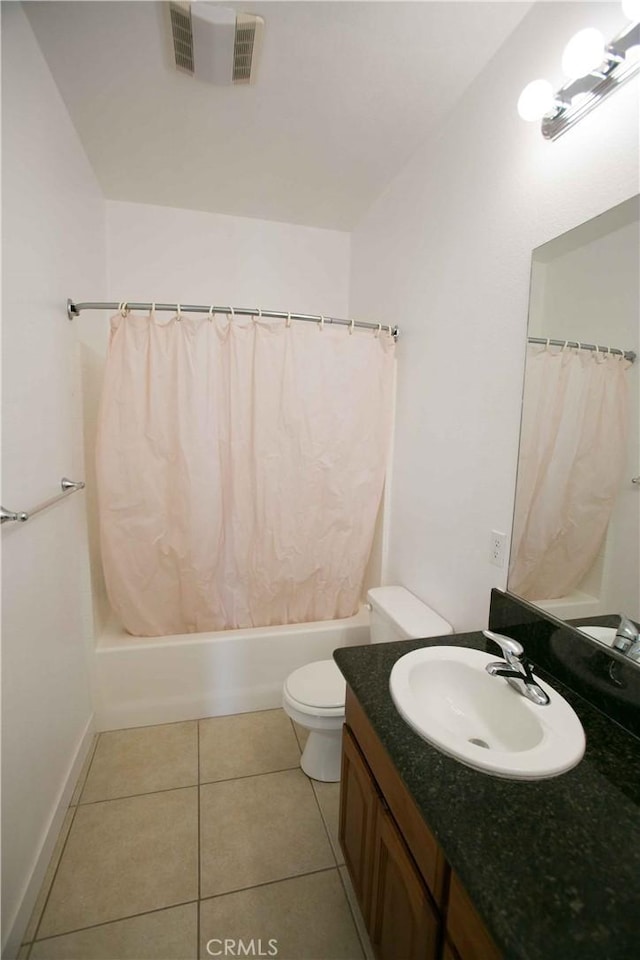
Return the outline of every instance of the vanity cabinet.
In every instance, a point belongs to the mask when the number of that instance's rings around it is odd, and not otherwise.
[[[352,691],[348,687],[343,744],[339,834],[347,868],[378,960],[501,960],[501,956],[473,905],[403,783]]]

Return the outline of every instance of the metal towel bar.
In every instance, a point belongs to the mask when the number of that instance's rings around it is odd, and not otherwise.
[[[38,513],[75,492],[84,488],[86,484],[82,481],[73,481],[63,476],[60,482],[62,493],[48,499],[27,512],[15,512],[6,510],[4,507],[0,507],[0,523],[3,524],[10,521],[25,522]]]

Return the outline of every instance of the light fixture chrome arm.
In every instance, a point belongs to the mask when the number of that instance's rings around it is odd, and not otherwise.
[[[605,58],[598,68],[584,76],[570,82],[559,89],[555,96],[555,106],[542,119],[541,130],[544,138],[554,140],[558,138],[605,99],[640,72],[640,59],[626,59],[626,55],[632,47],[640,45],[640,22],[631,25],[615,36],[605,49]],[[572,101],[579,96],[579,101],[574,105]]]

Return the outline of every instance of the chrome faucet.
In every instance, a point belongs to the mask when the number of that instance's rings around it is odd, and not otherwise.
[[[622,653],[629,659],[635,662],[640,662],[640,633],[637,627],[630,619],[623,615],[621,615],[620,621],[613,644],[613,647]]]
[[[524,655],[524,649],[520,643],[510,638],[493,632],[489,630],[484,630],[483,635],[500,646],[504,655],[505,660],[489,663],[486,667],[487,672],[492,676],[501,676],[507,679],[508,683],[522,695],[538,706],[543,706],[549,704],[549,697],[535,680],[529,664]]]

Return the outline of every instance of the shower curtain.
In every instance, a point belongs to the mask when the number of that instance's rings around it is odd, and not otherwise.
[[[101,545],[105,578],[112,607],[129,633],[140,636],[158,636],[349,617],[357,611],[382,491],[391,426],[394,343],[389,335],[305,322],[183,315],[169,319],[118,313],[111,321],[111,333],[97,436],[97,467]]]
[[[563,597],[576,588],[594,563],[605,536],[626,460],[628,419],[628,390],[625,371],[631,364],[621,357],[592,351],[528,346],[512,552],[508,583],[510,590],[527,599],[540,600]]]

